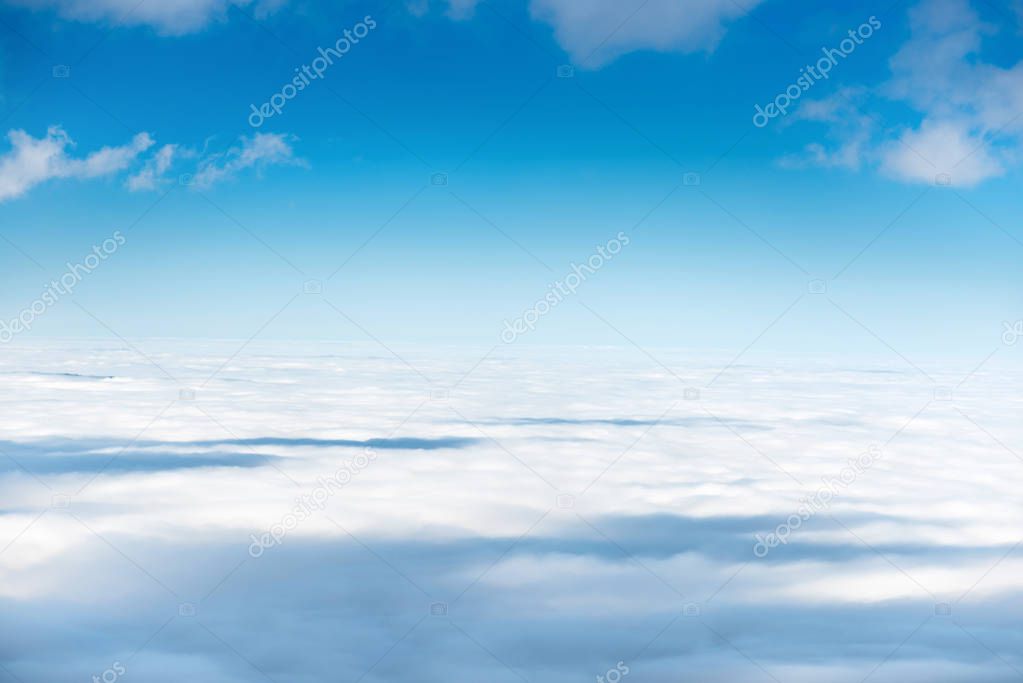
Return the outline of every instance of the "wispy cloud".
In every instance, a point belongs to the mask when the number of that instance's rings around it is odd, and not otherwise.
[[[0,157],[0,202],[22,196],[34,187],[51,179],[64,178],[87,179],[110,175],[125,169],[143,152],[155,143],[148,133],[143,132],[136,135],[125,145],[104,147],[82,158],[72,158],[67,151],[76,145],[61,126],[49,126],[45,136],[37,138],[22,130],[11,130],[7,136],[12,148]]]
[[[155,189],[159,181],[169,169],[178,151],[178,145],[168,144],[161,147],[145,164],[138,172],[127,179],[126,185],[130,191],[150,190]]]
[[[258,15],[264,15],[282,5],[287,0],[166,0],[154,1],[124,0],[12,0],[13,4],[35,9],[53,9],[66,19],[131,26],[143,25],[152,27],[162,34],[178,35],[199,31],[215,20],[224,18],[231,7],[253,7]]]
[[[258,171],[270,165],[305,165],[304,161],[295,156],[289,135],[283,134],[272,134],[258,133],[252,137],[242,136],[239,143],[223,153],[210,155],[201,161],[193,179],[195,186],[203,189],[223,181],[232,179],[243,170],[254,168]]]
[[[45,136],[36,138],[21,129],[7,132],[12,148],[0,156],[0,202],[19,198],[46,181],[57,179],[89,179],[115,175],[135,165],[156,142],[147,132],[138,133],[125,145],[104,147],[83,157],[73,158],[69,153],[76,145],[61,126],[50,126]],[[137,170],[125,180],[124,185],[132,192],[154,190],[167,181],[167,176],[174,165],[187,175],[192,173],[194,186],[204,189],[237,176],[248,169],[262,170],[272,165],[292,165],[305,166],[306,162],[295,155],[291,142],[293,138],[285,134],[257,134],[251,138],[243,136],[225,152],[208,154],[176,144],[165,144],[145,160]],[[197,158],[199,163],[183,168],[179,162]]]

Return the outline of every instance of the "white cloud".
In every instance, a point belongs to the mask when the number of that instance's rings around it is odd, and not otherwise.
[[[881,170],[901,180],[934,183],[938,174],[947,174],[955,185],[973,186],[987,179],[1001,175],[1004,171],[1003,165],[986,146],[982,138],[971,131],[967,124],[959,122],[925,120],[918,129],[905,131],[898,140],[887,144],[882,151]]]
[[[450,18],[457,20],[466,20],[472,18],[479,0],[448,0],[448,9],[447,13]]]
[[[949,173],[954,184],[970,186],[1002,174],[1020,147],[1023,122],[1013,121],[1023,106],[1023,61],[1007,68],[981,62],[979,57],[984,37],[996,32],[996,28],[983,22],[967,0],[929,0],[910,9],[911,38],[890,61],[893,76],[886,89],[890,96],[906,101],[924,114],[919,126],[903,132],[895,145],[888,145],[883,152],[882,169],[901,179],[932,182],[936,173]]]
[[[476,7],[480,0],[445,0],[444,3],[447,7],[446,13],[447,17],[453,20],[460,21],[468,20],[474,17]],[[406,0],[405,7],[409,13],[418,18],[426,16],[430,12],[431,6],[431,0]]]
[[[429,10],[429,0],[407,0],[406,4],[406,8],[414,17],[422,17],[426,15]]]
[[[936,109],[946,106],[953,109],[975,101],[980,88],[971,78],[977,68],[967,59],[980,50],[984,33],[991,33],[992,28],[984,25],[966,0],[927,0],[909,9],[910,38],[889,61],[893,78],[884,87],[893,98],[907,101],[920,109]]]
[[[105,147],[82,158],[70,158],[67,153],[69,147],[74,147],[74,142],[60,126],[51,126],[44,137],[35,138],[23,130],[12,130],[7,134],[12,148],[0,158],[0,202],[21,196],[37,185],[55,178],[93,178],[113,174],[126,168],[143,152],[154,144],[152,138],[146,133],[138,133],[128,144],[121,146]]]
[[[0,156],[0,202],[23,196],[36,186],[52,179],[89,179],[114,175],[131,167],[155,142],[147,132],[136,134],[126,145],[104,147],[78,159],[68,155],[75,143],[60,126],[51,126],[44,137],[36,138],[21,129],[7,132],[12,148]],[[288,136],[284,134],[258,134],[251,138],[241,137],[239,143],[224,152],[203,156],[194,169],[194,182],[197,187],[207,188],[221,181],[234,178],[243,171],[254,168],[257,172],[271,165],[305,165],[304,161],[295,156]],[[147,159],[123,184],[132,192],[155,189],[173,165],[181,160],[198,158],[201,154],[195,150],[175,144],[165,144]]]
[[[195,186],[205,188],[224,180],[228,180],[236,176],[240,171],[251,168],[261,169],[271,165],[304,165],[305,162],[295,156],[287,134],[272,134],[258,133],[252,138],[243,136],[239,145],[230,148],[227,152],[208,156],[201,161],[193,179]]]
[[[745,8],[733,0],[695,0],[688,2],[673,0],[649,0],[636,10],[633,3],[623,3],[618,0],[592,0],[586,3],[575,0],[532,0],[530,10],[532,17],[553,26],[556,38],[578,66],[597,68],[629,52],[640,50],[655,50],[682,53],[713,50],[724,34],[728,23],[742,16],[761,1],[744,2]]]
[[[201,30],[213,20],[224,18],[231,6],[248,7],[254,5],[257,15],[264,14],[283,4],[282,0],[170,0],[60,0],[14,0],[15,4],[35,9],[54,9],[64,18],[80,21],[111,23],[117,25],[150,25],[163,34],[178,35]]]
[[[856,104],[833,97],[803,104],[800,119],[827,122],[832,145],[810,144],[800,159],[807,164],[856,168],[869,163],[895,179],[910,182],[934,183],[938,175],[949,174],[953,185],[970,187],[1003,174],[1017,162],[1023,147],[1023,118],[1017,118],[1023,109],[1023,61],[1008,67],[982,62],[980,57],[985,37],[995,34],[999,28],[983,22],[968,0],[925,0],[909,10],[910,37],[890,59],[891,77],[876,89],[882,98],[908,105],[920,119],[918,123],[881,137],[877,123],[862,113],[869,104],[862,89],[856,89]],[[835,111],[838,107],[842,116],[815,116],[815,112]],[[790,157],[782,163],[792,165]]]
[[[877,123],[868,116],[860,112],[859,107],[864,102],[866,93],[862,88],[845,87],[826,98],[804,101],[791,117],[790,122],[807,121],[827,124],[830,147],[817,142],[806,145],[802,153],[784,157],[781,161],[782,166],[790,168],[801,168],[812,166],[858,170],[875,155],[872,149],[872,139]]]
[[[150,190],[154,189],[159,181],[170,167],[178,150],[177,144],[166,144],[158,152],[152,156],[138,172],[127,179],[126,185],[130,191]]]
[[[398,360],[359,344],[253,342],[237,354],[237,342],[138,342],[182,383],[167,380],[129,347],[102,341],[12,345],[0,356],[5,424],[0,461],[0,543],[11,545],[0,557],[0,631],[18,636],[0,659],[20,680],[81,681],[148,637],[186,601],[198,603],[199,618],[278,680],[319,681],[340,670],[365,671],[439,599],[500,662],[439,620],[417,629],[375,682],[511,680],[505,665],[536,670],[535,683],[558,683],[649,647],[635,680],[670,681],[683,669],[695,680],[749,680],[751,657],[786,681],[857,681],[891,653],[893,640],[914,632],[911,654],[886,663],[893,680],[1005,681],[1006,662],[977,656],[977,640],[919,624],[942,601],[968,611],[970,631],[1017,666],[1023,558],[1012,552],[1020,528],[1023,469],[987,432],[1012,445],[1022,438],[1018,365],[997,356],[964,384],[958,405],[983,424],[982,430],[933,395],[933,382],[915,373],[850,362],[754,361],[735,367],[700,401],[678,401],[679,382],[630,350],[504,348],[480,364],[481,350],[418,351],[404,357],[436,378],[465,377],[444,401],[423,401],[430,388]],[[234,652],[183,627],[168,627],[129,666],[130,676],[150,682],[225,680],[223,671],[246,671]],[[763,560],[753,555],[755,537],[789,521],[810,494],[829,485],[868,445],[889,439],[878,462],[841,489],[833,501]],[[373,438],[377,457],[257,559],[245,554],[252,537],[279,522]],[[663,361],[702,385],[730,359],[670,351]],[[691,599],[743,654],[738,654],[679,611]],[[935,367],[935,381],[952,387],[975,363],[964,359],[959,367]],[[413,451],[404,440],[469,438],[450,447]],[[196,405],[166,398],[211,376]],[[52,493],[73,493],[68,510],[51,509]],[[778,637],[766,636],[757,615],[771,614]],[[571,509],[557,506],[557,491],[574,494]],[[665,623],[677,629],[651,644]],[[550,644],[537,667],[537,642]]]

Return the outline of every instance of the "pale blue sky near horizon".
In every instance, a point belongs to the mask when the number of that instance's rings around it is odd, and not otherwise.
[[[47,309],[18,340],[84,336],[222,338],[367,339],[366,331],[386,342],[486,344],[605,242],[624,230],[632,241],[516,344],[618,344],[737,351],[756,340],[756,351],[890,354],[979,357],[999,341],[1004,322],[1021,319],[1018,126],[1012,84],[1023,82],[1020,22],[1012,7],[953,0],[861,5],[761,2],[744,14],[707,2],[707,15],[677,16],[657,1],[627,17],[597,8],[582,34],[560,1],[406,4],[284,2],[272,7],[212,2],[210,13],[121,12],[113,0],[89,11],[73,0],[6,3],[0,11],[0,126],[41,144],[65,134],[72,140],[46,159],[47,171],[24,187],[32,144],[0,143],[1,318],[14,319],[65,269],[118,229],[128,242],[62,300]],[[757,128],[751,115],[800,77],[800,70],[873,16],[882,26],[796,101],[786,115]],[[257,130],[248,124],[249,106],[267,101],[305,64],[368,15],[377,26]],[[104,146],[124,148],[142,132],[152,141],[117,165],[92,171],[71,166]],[[174,145],[167,167],[139,181],[164,145]],[[307,280],[322,281],[323,294],[300,294]],[[203,187],[178,184],[182,173],[200,177]],[[827,282],[826,295],[808,291],[817,278]],[[556,77],[562,64],[575,64],[572,78]],[[68,65],[69,78],[54,78],[55,65]],[[661,29],[659,11],[679,29]],[[935,182],[947,170],[951,186]]]

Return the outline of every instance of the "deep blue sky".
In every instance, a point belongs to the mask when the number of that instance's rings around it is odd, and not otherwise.
[[[56,125],[73,141],[62,153],[79,160],[105,146],[123,146],[144,131],[154,142],[113,172],[54,172],[21,190],[7,189],[21,173],[13,139],[0,143],[0,318],[11,320],[66,269],[118,229],[128,242],[74,290],[42,314],[26,336],[147,336],[366,339],[368,334],[389,342],[496,342],[504,320],[518,317],[598,246],[625,230],[632,243],[536,325],[521,343],[630,344],[738,351],[756,339],[757,350],[862,352],[975,356],[997,345],[1003,322],[1021,318],[1018,124],[1009,114],[1023,112],[1020,25],[1012,6],[956,1],[837,3],[763,1],[743,16],[732,3],[693,3],[703,9],[678,15],[665,4],[484,0],[472,11],[400,2],[277,2],[270,8],[219,2],[171,2],[129,13],[134,1],[23,0],[0,7],[0,128],[41,139]],[[367,14],[378,27],[255,132],[247,115]],[[882,26],[794,104],[787,115],[756,128],[752,114],[873,15]],[[177,145],[173,161],[151,189],[132,191],[125,184],[166,144]],[[257,133],[276,139],[288,153],[234,166]],[[205,163],[227,167],[222,176],[202,187],[178,185],[177,178]],[[323,294],[294,297],[310,279],[323,281]],[[828,295],[810,295],[808,282],[827,279]],[[573,78],[554,77],[562,64],[576,64]],[[186,22],[171,10],[178,5],[196,10]],[[69,65],[70,78],[53,78],[54,65]],[[433,173],[448,173],[447,186],[430,185]],[[938,172],[952,175],[951,187],[934,184]],[[682,183],[685,173],[700,173],[698,186]],[[716,45],[699,37],[721,26]]]

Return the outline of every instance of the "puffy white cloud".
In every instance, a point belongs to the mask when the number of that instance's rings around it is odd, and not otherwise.
[[[74,142],[60,126],[51,126],[44,137],[35,138],[23,130],[12,130],[7,134],[12,148],[0,158],[0,202],[21,196],[37,185],[55,178],[93,178],[113,174],[126,168],[143,152],[155,143],[147,133],[138,133],[127,145],[104,147],[82,158],[73,158],[68,155],[68,148],[74,147]]]
[[[892,78],[885,88],[889,95],[909,103],[925,115],[919,126],[903,132],[898,143],[885,147],[881,168],[903,179],[930,182],[938,172],[950,174],[953,183],[969,186],[1002,174],[1020,148],[1023,122],[1015,120],[1023,105],[1023,61],[1008,68],[982,62],[979,57],[984,37],[995,32],[997,28],[983,22],[967,0],[929,0],[910,9],[911,38],[891,59]]]
[[[997,32],[998,27],[983,22],[968,0],[925,0],[909,10],[910,37],[890,59],[891,77],[877,88],[880,97],[908,105],[919,117],[919,123],[882,137],[877,122],[861,112],[871,104],[859,88],[853,97],[833,97],[803,103],[799,119],[828,122],[831,145],[809,144],[798,163],[857,168],[867,164],[896,179],[908,182],[934,183],[938,175],[948,174],[953,185],[970,187],[1005,173],[1019,159],[1023,146],[1023,120],[1018,117],[1023,108],[1023,61],[1007,67],[981,61],[984,38]],[[841,116],[821,116],[821,112],[840,112]],[[782,161],[793,166],[792,157]]]
[[[219,182],[233,178],[241,171],[251,168],[259,170],[271,165],[302,165],[306,163],[295,156],[287,134],[279,134],[256,133],[252,138],[243,136],[239,144],[230,148],[224,153],[209,155],[201,161],[193,179],[195,186],[202,188],[207,188]]]
[[[956,185],[973,186],[987,179],[1001,175],[1004,171],[1003,165],[991,152],[980,135],[971,132],[969,125],[962,122],[928,120],[917,129],[905,131],[898,140],[887,144],[882,151],[881,170],[901,180],[934,183],[938,174],[947,174]]]
[[[673,0],[649,0],[636,9],[633,3],[623,3],[617,0],[593,0],[586,2],[575,0],[531,0],[530,11],[533,18],[550,24],[560,45],[567,51],[578,67],[597,68],[629,52],[640,50],[653,50],[682,53],[713,50],[724,34],[728,23],[744,15],[761,1],[738,3],[733,0],[692,0],[684,3]]]
[[[80,21],[111,23],[117,25],[148,25],[165,34],[179,35],[203,29],[213,20],[223,18],[231,6],[248,7],[253,5],[257,14],[262,15],[283,4],[284,0],[172,0],[147,1],[131,0],[13,0],[14,4],[36,9],[54,9],[64,18]]]

